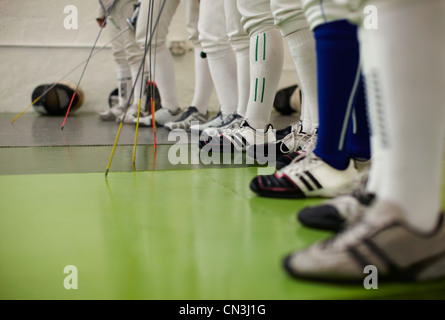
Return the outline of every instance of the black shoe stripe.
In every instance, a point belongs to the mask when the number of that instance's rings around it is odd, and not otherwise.
[[[371,251],[385,264],[388,269],[389,273],[392,274],[396,273],[399,269],[396,265],[372,240],[368,238],[363,240],[364,244],[366,244]]]
[[[239,134],[232,136],[233,140],[237,143],[239,147],[243,147],[246,146],[247,142],[243,136]]]
[[[372,265],[363,255],[358,252],[358,250],[352,247],[350,247],[349,246],[348,251],[350,255],[359,265],[363,270],[367,265]]]
[[[243,144],[245,145],[243,146],[247,146],[248,144],[248,143],[244,136],[241,136]]]
[[[303,183],[309,191],[313,191],[314,189],[308,181],[302,176],[299,177],[299,178]]]
[[[318,189],[319,189],[323,188],[321,184],[319,182],[309,171],[305,171],[304,174],[306,174],[308,176]]]

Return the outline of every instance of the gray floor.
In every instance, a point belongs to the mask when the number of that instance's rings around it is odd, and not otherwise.
[[[97,118],[97,114],[73,114],[69,116],[63,131],[61,129],[63,121],[63,117],[53,117],[43,116],[32,113],[26,113],[11,124],[11,120],[17,115],[9,114],[0,114],[0,147],[32,147],[55,146],[107,146],[114,145],[115,139],[119,128],[119,124],[114,122],[104,122]],[[136,129],[134,125],[124,125],[120,135],[118,145],[134,145]],[[272,123],[276,129],[281,129],[298,119],[298,113],[291,116],[283,116],[274,111],[271,119]],[[138,145],[150,145],[154,144],[152,128],[140,127],[138,138]],[[176,142],[173,135],[169,141],[169,131],[159,126],[156,131],[156,142],[159,144],[175,144]]]
[[[98,119],[97,114],[74,114],[69,117],[62,132],[61,127],[64,117],[49,117],[31,113],[27,113],[11,124],[11,120],[16,116],[11,114],[0,114],[0,175],[27,174],[78,173],[84,173],[105,172],[109,162],[118,130],[120,124],[113,122],[104,122]],[[241,167],[257,165],[246,159],[245,155],[230,156],[225,158],[219,157],[207,165],[201,161],[197,164],[193,164],[191,160],[192,153],[200,154],[196,145],[190,144],[180,151],[182,156],[186,154],[188,160],[177,164],[172,164],[169,160],[169,153],[172,145],[178,143],[174,135],[169,140],[169,131],[159,126],[156,131],[157,149],[154,148],[153,129],[141,127],[139,131],[135,166],[133,160],[135,133],[135,125],[123,125],[118,145],[112,160],[110,170],[114,172],[169,170],[181,170],[229,167]],[[274,111],[272,117],[272,122],[277,129],[283,128],[296,120],[298,115],[288,116],[283,116]],[[189,135],[188,143],[192,141]]]

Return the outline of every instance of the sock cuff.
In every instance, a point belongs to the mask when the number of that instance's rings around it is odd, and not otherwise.
[[[312,32],[309,28],[304,28],[306,29],[299,30],[286,36],[286,41],[287,39],[290,48],[295,47],[301,46],[309,42],[315,42],[314,36]]]

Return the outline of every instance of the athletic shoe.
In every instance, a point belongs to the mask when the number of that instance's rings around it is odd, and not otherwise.
[[[302,210],[298,213],[298,219],[303,225],[307,227],[331,231],[338,232],[353,224],[360,219],[363,215],[370,207],[374,201],[375,195],[368,192],[366,188],[369,173],[368,171],[359,174],[357,179],[352,184],[352,190],[350,194],[337,197],[326,201],[320,205],[307,207]]]
[[[331,198],[342,194],[346,194],[348,185],[359,174],[354,165],[354,161],[351,159],[348,167],[344,170],[338,170],[332,167],[325,162],[313,152],[306,155],[302,155],[294,159],[292,163],[272,175],[262,176],[258,176],[253,179],[250,184],[251,190],[261,196],[277,198],[297,198],[320,197]]]
[[[220,110],[217,115],[214,118],[207,122],[202,124],[195,124],[190,127],[191,132],[198,132],[200,133],[206,129],[211,128],[215,128],[219,127],[225,123],[228,119],[233,117],[233,114],[230,114],[224,115]]]
[[[428,234],[416,231],[404,221],[404,214],[400,208],[390,203],[381,201],[366,213],[363,219],[343,232],[331,239],[313,245],[307,249],[290,255],[284,259],[284,267],[290,275],[300,278],[328,281],[365,281],[364,268],[371,265],[376,267],[378,271],[378,280],[415,281],[427,281],[439,279],[445,276],[445,225],[442,213],[434,230]]]
[[[232,129],[225,129],[220,135],[211,137],[206,140],[200,140],[200,148],[205,151],[230,152],[240,152],[245,151],[247,147],[257,144],[263,144],[269,142],[275,141],[275,135],[271,124],[268,125],[266,130],[258,130],[251,127],[245,119],[239,126]]]
[[[292,86],[284,88],[278,91],[275,96],[273,105],[278,112],[283,115],[290,115],[295,112],[298,111],[293,107],[291,103],[292,97],[297,90],[298,98],[298,107],[302,106],[301,105],[302,95],[301,91],[297,85],[292,85]]]
[[[298,151],[294,151],[287,154],[282,155],[277,158],[276,165],[276,169],[279,170],[280,170],[288,165],[296,158],[301,155]]]
[[[154,116],[155,114],[155,122],[156,126],[163,126],[167,123],[171,121],[177,120],[180,116],[181,114],[179,107],[176,111],[173,112],[166,108],[161,108],[157,110],[156,110]],[[139,120],[139,126],[144,127],[152,127],[153,125],[152,121],[153,121],[151,113],[150,115],[143,117],[142,116]],[[135,125],[138,119],[134,119],[133,122]]]
[[[297,149],[296,151],[290,152],[287,154],[285,154],[278,156],[276,163],[276,167],[278,171],[279,170],[290,164],[293,160],[299,156],[310,153],[315,149],[318,135],[317,134],[317,129],[315,129],[310,133],[312,134],[307,135],[303,141],[305,141],[302,147]]]
[[[171,121],[165,124],[164,127],[169,130],[177,130],[175,129],[188,130],[190,127],[192,122],[194,122],[205,123],[208,119],[208,112],[205,114],[201,114],[196,107],[192,106],[191,106],[175,121]]]
[[[126,108],[124,107],[126,106],[120,106],[118,105],[111,108],[106,111],[99,113],[99,118],[103,121],[116,121],[116,119],[124,114]]]
[[[305,146],[310,138],[311,136],[302,131],[302,126],[299,122],[291,126],[291,131],[287,135],[280,139],[274,142],[267,144],[260,145],[256,145],[251,147],[247,149],[247,155],[251,157],[256,160],[268,159],[270,151],[275,153],[275,159],[298,150],[301,150],[303,146]]]
[[[239,127],[244,120],[244,118],[240,115],[236,113],[235,113],[226,117],[225,121],[219,126],[217,127],[209,127],[203,130],[201,134],[200,140],[205,140],[220,135],[223,131],[228,130],[230,130]]]
[[[139,108],[138,104],[133,104],[128,108],[127,112],[123,114],[116,118],[116,122],[122,122],[125,124],[131,124],[137,121],[138,108]],[[146,116],[146,113],[141,110],[140,118]]]

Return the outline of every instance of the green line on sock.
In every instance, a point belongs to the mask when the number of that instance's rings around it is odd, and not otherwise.
[[[261,102],[263,102],[265,89],[265,78],[263,78],[263,84],[262,93]]]
[[[264,33],[264,37],[263,52],[263,60],[267,59],[266,58],[266,33]]]
[[[255,91],[255,97],[254,101],[257,101],[257,92],[258,82],[258,78],[256,78]]]
[[[259,36],[258,34],[256,41],[256,48],[255,61],[258,61],[258,48],[259,40]]]

